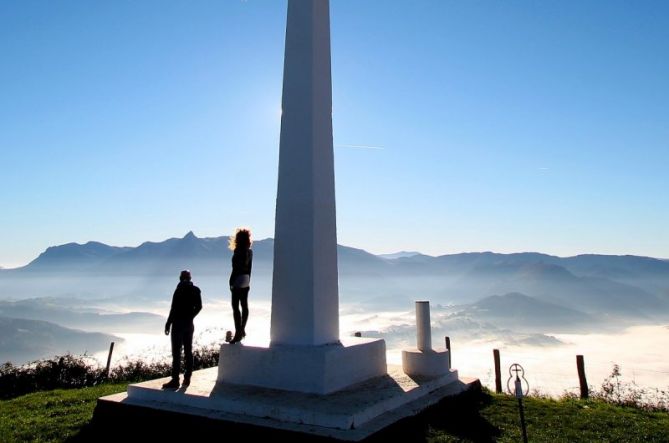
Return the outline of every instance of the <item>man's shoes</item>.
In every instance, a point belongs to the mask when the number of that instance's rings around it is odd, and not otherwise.
[[[180,385],[179,382],[178,378],[176,379],[173,378],[168,382],[162,385],[162,388],[165,389],[178,389]]]
[[[184,379],[181,386],[183,387],[187,387],[189,386],[191,381],[191,377],[189,376],[184,376]]]

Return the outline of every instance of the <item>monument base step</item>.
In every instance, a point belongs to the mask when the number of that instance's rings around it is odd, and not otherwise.
[[[218,382],[240,385],[249,385],[265,388],[325,395],[340,391],[349,387],[373,378],[387,374],[385,341],[381,339],[345,337],[338,344],[315,346],[295,346],[285,345],[263,346],[246,346],[242,344],[222,344],[220,348]]]
[[[400,366],[389,366],[388,375],[370,380],[345,390],[326,395],[319,395],[221,383],[216,383],[217,367],[194,372],[190,387],[171,391],[162,390],[161,386],[168,378],[154,380],[128,386],[128,392],[100,398],[96,412],[97,420],[104,419],[100,414],[123,415],[124,408],[131,415],[137,415],[136,410],[150,410],[154,413],[163,412],[173,418],[166,419],[166,426],[170,426],[175,417],[198,417],[223,423],[248,425],[308,435],[351,441],[360,441],[403,418],[415,415],[444,399],[480,385],[477,379],[469,378],[458,379],[456,370],[440,378],[428,380],[412,379],[403,373]]]

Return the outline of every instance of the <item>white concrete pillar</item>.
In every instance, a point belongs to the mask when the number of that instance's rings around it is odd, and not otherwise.
[[[431,343],[431,335],[430,312],[429,301],[415,301],[416,311],[417,335],[417,348],[421,351],[428,351],[432,350]]]
[[[385,341],[379,339],[347,337],[340,343],[339,332],[337,250],[332,121],[329,9],[329,0],[288,0],[278,183],[276,209],[270,347],[221,344],[217,382],[256,386],[325,395],[387,374]]]
[[[329,0],[289,0],[288,5],[284,68],[278,184],[276,207],[271,323],[271,345],[319,345],[339,343],[338,282],[334,166],[333,154]]]

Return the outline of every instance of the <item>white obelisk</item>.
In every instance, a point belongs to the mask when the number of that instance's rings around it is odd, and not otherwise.
[[[339,342],[337,249],[333,145],[329,0],[290,0],[288,6],[284,69],[278,185],[276,208],[271,327],[271,344],[318,345]]]
[[[247,346],[243,343],[221,345],[217,382],[247,385],[318,394],[328,394],[387,373],[385,342],[380,339],[346,337],[340,340],[339,331],[337,248],[333,149],[329,0],[289,0],[286,35],[279,165],[276,211],[270,347]]]

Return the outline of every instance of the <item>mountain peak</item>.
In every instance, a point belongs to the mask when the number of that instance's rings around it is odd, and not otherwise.
[[[191,230],[182,238],[185,239],[189,240],[193,239],[197,239],[196,235],[194,234],[192,230]]]

